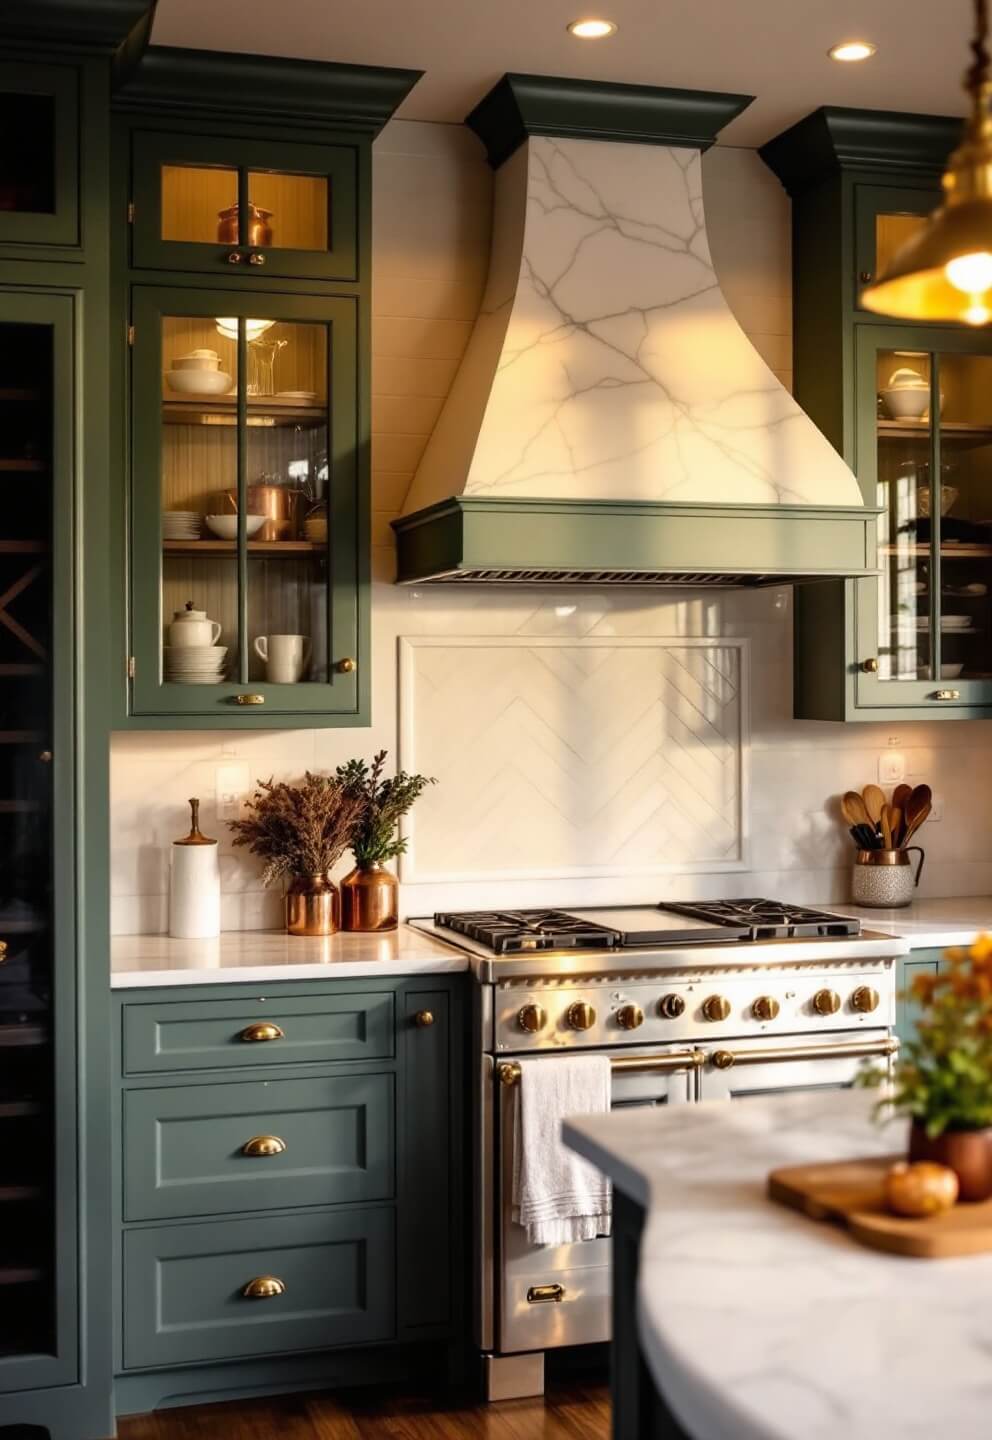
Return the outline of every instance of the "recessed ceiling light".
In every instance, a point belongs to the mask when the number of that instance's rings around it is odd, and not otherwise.
[[[566,28],[575,38],[587,39],[607,38],[615,34],[618,28],[616,24],[607,20],[598,18],[587,18],[573,21]]]
[[[829,49],[828,54],[833,60],[841,62],[856,62],[865,60],[871,57],[876,53],[877,47],[871,42],[859,40],[852,40],[835,45]]]

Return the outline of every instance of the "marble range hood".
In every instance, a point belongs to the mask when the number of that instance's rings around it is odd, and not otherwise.
[[[451,581],[654,584],[765,584],[875,573],[874,510],[866,509],[854,474],[757,354],[725,301],[711,260],[703,211],[700,153],[749,98],[507,75],[468,119],[497,167],[491,259],[486,293],[467,351],[408,493],[404,516],[396,522],[400,582]]]

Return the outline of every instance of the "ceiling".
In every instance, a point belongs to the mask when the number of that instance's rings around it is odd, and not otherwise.
[[[722,133],[725,143],[756,146],[822,103],[947,114],[964,113],[960,79],[967,62],[972,0],[660,0],[367,0],[159,0],[153,43],[423,69],[426,73],[398,113],[405,119],[458,122],[506,70],[677,87],[736,91],[756,95],[756,101]],[[613,20],[620,28],[613,38],[594,42],[574,40],[564,29],[569,20],[592,14]],[[878,54],[863,64],[841,65],[826,58],[827,47],[848,38],[868,38],[878,45]]]

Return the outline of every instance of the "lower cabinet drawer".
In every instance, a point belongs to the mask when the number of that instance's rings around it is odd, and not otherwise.
[[[128,1090],[123,1096],[124,1168],[124,1219],[129,1221],[203,1216],[300,1206],[321,1206],[391,1198],[394,1192],[394,1103],[392,1074],[261,1081]]]
[[[256,1218],[126,1231],[124,1235],[123,1293],[123,1359],[127,1369],[245,1357],[386,1340],[394,1336],[394,1214],[391,1208],[292,1217]]]

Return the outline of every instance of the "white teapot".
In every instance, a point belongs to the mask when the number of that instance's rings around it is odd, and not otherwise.
[[[222,630],[221,624],[208,618],[205,611],[194,609],[194,601],[188,601],[184,610],[175,612],[173,619],[168,628],[168,644],[173,647],[211,647],[216,645]]]

